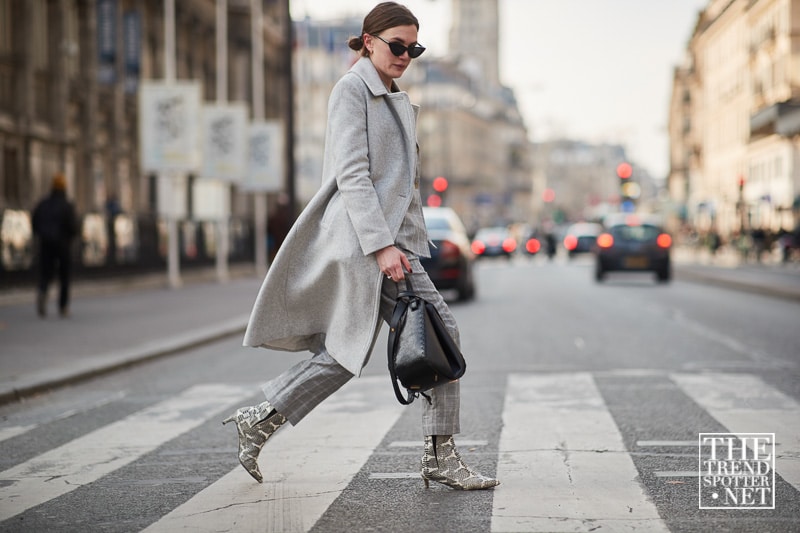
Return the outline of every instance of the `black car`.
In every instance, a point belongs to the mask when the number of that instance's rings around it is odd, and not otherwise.
[[[597,237],[603,229],[601,225],[593,222],[580,222],[571,225],[568,229],[566,234],[563,240],[563,244],[568,253],[568,258],[571,259],[580,254],[588,254],[594,251]]]
[[[596,260],[595,279],[599,282],[603,280],[608,272],[619,271],[653,271],[659,282],[668,282],[671,278],[670,252],[672,240],[669,234],[664,231],[660,225],[632,213],[607,222],[605,231],[596,238]]]
[[[479,229],[473,239],[471,249],[478,258],[502,256],[511,259],[517,247],[517,242],[508,228],[502,227],[490,227]]]
[[[452,209],[444,207],[434,208],[425,206],[423,210],[428,236],[433,245],[430,250],[431,258],[421,258],[421,262],[432,281],[438,290],[456,290],[459,301],[465,301],[474,298],[475,294],[474,262],[475,258],[470,247],[470,242],[463,224],[458,216]]]

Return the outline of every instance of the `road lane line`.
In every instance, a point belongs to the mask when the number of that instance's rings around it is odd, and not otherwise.
[[[360,470],[404,410],[387,391],[385,377],[374,376],[354,379],[316,408],[298,426],[285,428],[277,433],[263,449],[259,463],[265,482],[259,485],[237,464],[232,471],[143,531],[148,533],[181,531],[206,532],[235,530],[239,532],[306,532],[311,528]],[[232,461],[236,453],[232,450]]]
[[[670,477],[699,477],[699,472],[696,470],[692,471],[655,471],[654,476],[659,478]]]
[[[389,448],[401,447],[406,448],[416,448],[420,449],[420,457],[422,454],[422,443],[419,441],[394,441],[388,444]],[[488,441],[484,440],[478,440],[458,439],[458,445],[459,449],[466,449],[470,447],[479,447],[488,445]]]
[[[636,446],[641,447],[690,447],[697,448],[699,442],[695,441],[664,440],[644,440],[642,441],[636,441]]]
[[[497,476],[502,484],[494,493],[491,530],[499,532],[568,532],[602,530],[624,532],[635,531],[668,532],[655,506],[647,497],[637,479],[638,473],[623,443],[618,429],[606,407],[590,373],[540,375],[528,374],[509,374],[503,416],[503,428],[500,438]]]
[[[168,399],[74,440],[0,473],[0,522],[32,508],[94,481],[130,463],[164,443],[200,425],[219,410],[253,394],[253,390],[227,385],[212,384],[192,387],[178,396]]]
[[[12,426],[0,428],[0,442],[28,432],[29,431],[39,426],[37,424],[26,425]]]
[[[800,403],[767,384],[756,375],[745,374],[711,373],[707,374],[670,374],[671,379],[680,387],[696,402],[732,433],[738,434],[753,433],[775,433],[776,446],[775,471],[785,480],[800,490],[800,407]],[[698,428],[698,433],[712,430]]]
[[[65,409],[54,414],[47,409],[39,408],[35,408],[26,413],[26,418],[36,420],[36,423],[32,424],[6,425],[0,426],[0,442],[4,441],[55,421],[58,421],[80,413],[84,413],[121,399],[127,394],[123,391],[119,391],[105,395],[84,405],[80,404],[70,408]],[[57,404],[62,407],[71,403],[69,400],[65,402]],[[18,414],[15,418],[19,418]]]
[[[417,479],[422,480],[420,472],[390,472],[388,473],[372,473],[368,476],[370,480],[403,479]]]

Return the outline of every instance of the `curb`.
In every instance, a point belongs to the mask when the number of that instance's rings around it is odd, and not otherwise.
[[[177,354],[230,336],[244,333],[250,315],[245,315],[221,324],[212,329],[207,327],[182,333],[174,337],[141,345],[130,349],[91,357],[71,363],[69,369],[44,370],[22,376],[10,385],[0,385],[0,406],[16,402],[28,397],[60,387],[74,384],[163,357]]]
[[[783,299],[791,301],[800,301],[800,291],[787,290],[786,288],[776,287],[765,284],[755,284],[729,279],[722,278],[718,276],[705,274],[687,269],[682,269],[678,266],[675,270],[675,276],[683,281],[699,283],[738,290],[744,292]]]

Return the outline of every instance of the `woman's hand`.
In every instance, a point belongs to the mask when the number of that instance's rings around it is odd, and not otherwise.
[[[376,257],[378,265],[382,273],[392,280],[397,281],[404,279],[404,271],[411,272],[411,266],[405,254],[396,247],[392,245],[381,249],[376,252]]]

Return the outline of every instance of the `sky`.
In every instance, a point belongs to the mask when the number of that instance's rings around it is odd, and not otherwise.
[[[674,68],[683,63],[686,47],[700,11],[708,4],[708,0],[499,0],[499,63],[501,83],[513,89],[531,139],[537,142],[558,138],[567,138],[597,143],[617,143],[626,146],[629,159],[647,170],[657,179],[665,178],[669,167],[667,122]],[[448,51],[451,0],[401,0],[420,20],[419,41],[427,47],[426,55],[445,56]],[[300,19],[307,16],[320,21],[352,16],[362,19],[378,2],[374,0],[291,0],[293,18]]]

